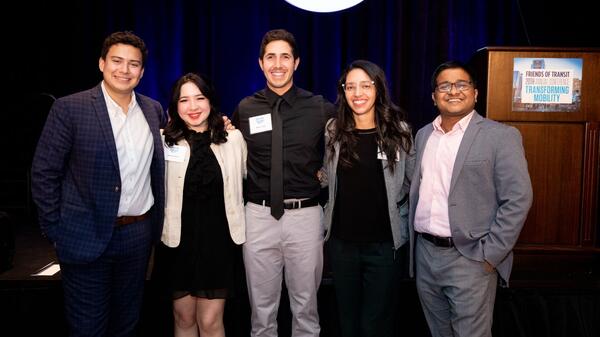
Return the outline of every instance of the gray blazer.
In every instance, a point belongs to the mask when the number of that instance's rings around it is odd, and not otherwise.
[[[399,159],[396,163],[393,174],[388,167],[387,160],[382,160],[387,195],[389,214],[394,245],[394,248],[397,249],[407,242],[411,241],[411,252],[412,250],[412,241],[410,237],[408,226],[408,195],[410,183],[410,179],[413,174],[415,158],[414,146],[408,154],[401,150]],[[331,231],[332,218],[335,202],[337,183],[337,176],[336,172],[339,156],[339,143],[335,143],[335,152],[333,154],[327,146],[324,161],[324,167],[329,194],[329,198],[324,210],[324,225],[327,232],[325,240],[329,238]],[[335,119],[330,119],[327,123],[325,131],[325,140],[327,145],[331,135],[330,135],[327,127]],[[408,125],[404,125],[408,130]]]
[[[459,148],[453,169],[448,199],[450,229],[456,248],[463,256],[476,261],[487,261],[495,266],[500,276],[507,285],[512,267],[513,257],[512,250],[518,238],[532,203],[533,193],[520,133],[516,128],[484,118],[475,112],[464,135]],[[428,139],[433,131],[431,122],[417,132],[415,143],[417,153],[415,170],[410,189],[410,228],[414,229],[414,220],[419,194],[423,153]]]

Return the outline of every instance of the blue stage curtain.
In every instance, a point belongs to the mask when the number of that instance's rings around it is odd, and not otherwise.
[[[477,50],[485,46],[559,46],[600,47],[596,31],[588,27],[594,23],[592,3],[586,0],[573,0],[566,6],[549,6],[534,0],[366,0],[353,8],[333,13],[312,13],[294,7],[283,0],[242,1],[234,0],[91,0],[87,1],[50,1],[33,5],[25,1],[17,2],[2,12],[5,54],[9,59],[4,78],[9,88],[3,92],[8,111],[25,111],[21,114],[4,114],[1,121],[5,125],[19,125],[30,120],[36,111],[22,106],[42,93],[59,97],[94,86],[102,79],[97,65],[102,39],[115,30],[133,30],[147,42],[151,54],[138,92],[157,98],[166,108],[171,86],[176,78],[189,71],[204,73],[212,79],[219,95],[222,112],[230,116],[239,100],[266,85],[258,64],[258,53],[261,36],[269,29],[284,28],[295,34],[299,47],[301,62],[295,77],[296,84],[335,101],[337,78],[343,68],[354,59],[363,58],[379,64],[386,71],[393,99],[406,109],[415,130],[432,120],[437,113],[431,102],[430,75],[438,64],[449,59],[468,61]],[[7,140],[23,135],[21,129],[12,128],[4,135]]]

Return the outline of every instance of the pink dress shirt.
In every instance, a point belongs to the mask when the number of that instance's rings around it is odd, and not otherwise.
[[[448,212],[448,197],[455,160],[460,144],[474,112],[471,112],[455,124],[450,132],[445,133],[441,127],[441,115],[433,121],[433,131],[426,143],[420,168],[421,180],[414,222],[416,232],[427,233],[441,237],[452,237],[451,233]]]

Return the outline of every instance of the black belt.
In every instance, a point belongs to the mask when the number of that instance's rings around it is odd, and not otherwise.
[[[284,202],[284,209],[297,209],[315,206],[319,204],[319,199],[316,197],[312,198],[311,198],[304,200],[299,200]],[[250,200],[249,198],[248,202],[251,202],[259,205],[263,205],[269,207],[270,207],[270,201],[268,200]]]
[[[417,234],[424,238],[426,240],[432,243],[437,246],[447,248],[454,247],[454,243],[452,239],[452,237],[440,237],[427,233],[422,233],[418,232]]]

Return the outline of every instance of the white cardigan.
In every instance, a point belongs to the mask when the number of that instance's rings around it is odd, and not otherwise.
[[[246,167],[247,147],[240,130],[232,130],[228,132],[227,142],[220,144],[211,144],[210,146],[219,164],[222,173],[226,216],[228,221],[231,238],[237,244],[245,243],[245,218],[243,197],[242,192],[243,180],[246,176]],[[184,182],[190,155],[190,148],[186,140],[182,139],[177,144],[186,148],[185,160],[181,162],[173,161],[166,161],[165,170],[165,214],[161,240],[167,247],[176,247],[180,244],[181,228],[181,216]]]

